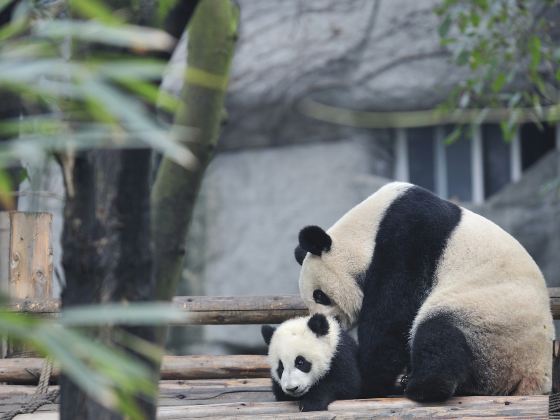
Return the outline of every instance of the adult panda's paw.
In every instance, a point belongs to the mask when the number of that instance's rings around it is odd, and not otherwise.
[[[456,380],[439,375],[435,375],[417,376],[413,376],[409,378],[405,391],[405,396],[415,401],[422,402],[432,402],[445,401],[454,395],[458,384]]]
[[[300,400],[299,407],[301,412],[316,411],[323,411],[327,410],[328,404],[329,406],[330,401],[326,399],[307,399],[303,398],[305,399]]]

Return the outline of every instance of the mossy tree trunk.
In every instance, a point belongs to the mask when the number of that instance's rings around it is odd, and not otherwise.
[[[195,139],[190,138],[187,145],[196,158],[196,167],[184,168],[165,158],[161,162],[152,191],[152,223],[155,258],[155,270],[158,299],[169,300],[174,295],[181,276],[185,254],[185,239],[191,220],[194,206],[205,170],[215,151],[219,134],[230,65],[235,45],[238,16],[237,7],[229,0],[205,0],[200,2],[192,18],[189,29],[186,79],[181,95],[182,103],[175,116],[175,127],[195,128]],[[163,330],[159,342],[165,340]]]

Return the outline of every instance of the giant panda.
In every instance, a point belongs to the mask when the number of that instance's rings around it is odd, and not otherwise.
[[[361,390],[361,384],[357,358],[358,350],[355,341],[341,328],[335,319],[318,314],[312,316],[295,318],[286,321],[276,328],[266,325],[261,328],[262,335],[269,348],[269,361],[274,395],[278,401],[298,400],[302,411],[315,411],[326,410],[329,403],[338,399],[359,398]]]
[[[347,328],[358,325],[359,360],[364,396],[373,397],[403,392],[394,385],[398,374],[408,373],[405,395],[416,401],[442,401],[454,395],[523,395],[548,393],[551,389],[552,345],[554,330],[546,285],[540,270],[525,249],[511,236],[495,224],[481,216],[443,199],[422,188],[407,183],[395,182],[386,185],[349,211],[326,231],[314,225],[301,229],[295,255],[301,266],[299,282],[300,293],[310,312],[334,316]]]

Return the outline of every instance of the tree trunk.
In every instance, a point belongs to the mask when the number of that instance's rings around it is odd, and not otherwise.
[[[150,149],[120,151],[98,151],[88,152],[76,158],[68,191],[63,238],[64,255],[63,260],[67,283],[62,295],[62,307],[91,303],[152,300],[155,288],[151,257],[149,217],[149,193]],[[66,377],[61,378],[61,419],[117,419],[121,416],[100,406],[79,389]],[[146,419],[155,418],[156,401],[137,398],[137,402]],[[127,328],[130,333],[147,340],[154,342],[154,328]],[[110,329],[102,329],[92,333],[108,342],[110,338]],[[154,382],[159,379],[159,365],[150,364]],[[131,352],[131,357],[136,357],[140,362],[149,363],[138,355]]]
[[[228,0],[205,0],[199,4],[190,23],[187,60],[187,74],[182,93],[181,105],[175,116],[175,127],[192,127],[196,129],[196,138],[186,143],[197,159],[196,167],[186,169],[167,159],[163,159],[158,171],[152,192],[152,224],[155,254],[155,270],[157,282],[157,299],[169,300],[174,294],[181,275],[185,252],[185,238],[190,223],[195,202],[205,170],[212,157],[217,144],[231,59],[233,55],[238,17],[238,9]]]
[[[183,103],[177,113],[175,123],[180,127],[187,126],[199,128],[199,135],[191,150],[199,160],[197,167],[188,171],[164,159],[157,175],[153,197],[156,215],[150,219],[149,186],[150,152],[146,150],[98,151],[84,153],[74,159],[71,179],[67,179],[67,198],[63,239],[63,262],[67,283],[62,295],[62,306],[113,301],[169,300],[173,295],[179,277],[169,273],[180,273],[183,257],[184,239],[203,172],[212,155],[217,139],[230,61],[233,51],[237,14],[229,0],[206,0],[198,6],[191,28],[188,60],[191,70],[183,94]],[[61,377],[61,419],[117,419],[121,416],[102,407],[90,399],[67,378]],[[157,277],[153,276],[151,256],[150,220],[156,223],[156,251],[154,255],[156,267],[166,267]],[[137,400],[146,419],[155,418],[156,401]],[[128,331],[150,341],[155,341],[154,328],[135,328]],[[106,329],[94,332],[100,339],[110,337],[110,332]],[[153,378],[156,382],[159,375],[158,366],[152,365]],[[161,279],[156,290],[154,278]]]

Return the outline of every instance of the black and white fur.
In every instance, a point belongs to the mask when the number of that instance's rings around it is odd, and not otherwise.
[[[520,395],[549,393],[551,388],[552,346],[554,331],[545,281],[535,262],[516,240],[492,222],[468,210],[446,201],[419,187],[404,183],[390,183],[348,212],[326,232],[313,225],[301,230],[295,256],[302,266],[299,283],[301,295],[311,312],[335,316],[347,327],[358,324],[359,360],[365,397],[382,396],[400,392],[394,386],[396,377],[406,370],[410,376],[404,394],[417,401],[443,400],[455,394]]]
[[[269,359],[274,395],[278,401],[299,400],[301,411],[324,411],[333,400],[359,398],[361,385],[357,359],[358,351],[356,343],[346,332],[341,329],[337,321],[330,317],[318,314],[308,317],[295,318],[284,322],[276,329],[267,325],[262,327],[262,334],[265,341],[269,346]]]

